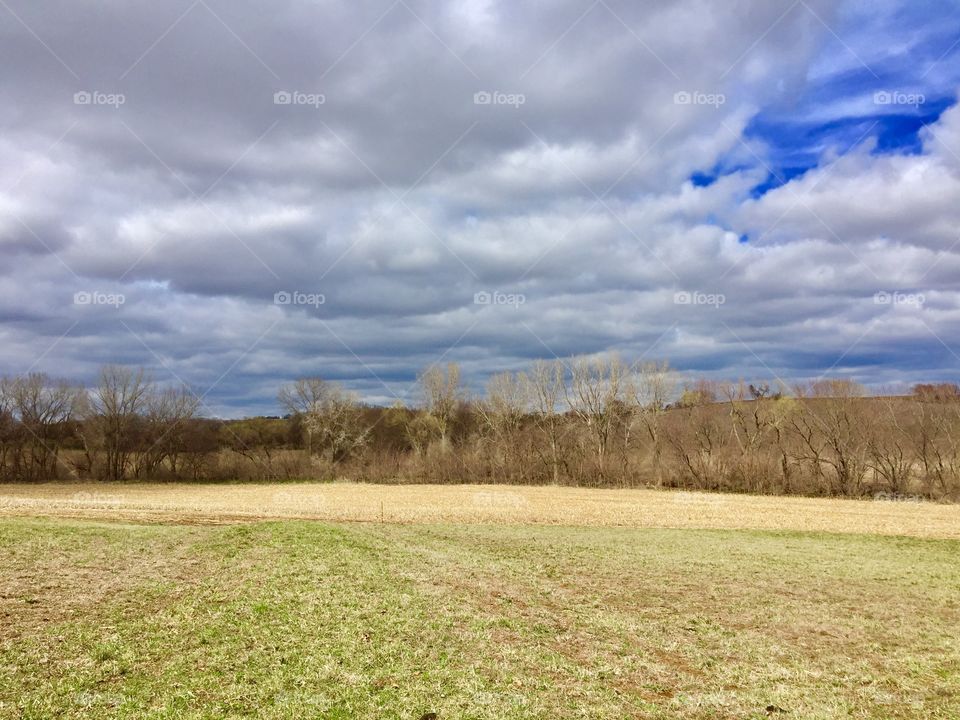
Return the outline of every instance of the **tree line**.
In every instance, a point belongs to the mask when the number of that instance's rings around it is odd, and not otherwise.
[[[198,416],[201,399],[187,388],[170,389],[153,382],[145,371],[113,366],[103,368],[94,387],[84,388],[37,373],[0,380],[0,480],[30,482],[54,479],[227,481],[232,480],[332,479],[385,482],[565,484],[604,487],[652,486],[755,493],[953,500],[960,495],[960,387],[950,383],[916,385],[911,395],[868,397],[863,387],[848,379],[829,379],[793,386],[683,378],[664,361],[628,363],[615,355],[535,362],[525,370],[492,375],[481,397],[466,392],[457,363],[430,367],[418,376],[418,401],[386,408],[366,406],[339,384],[316,377],[299,379],[281,388],[278,397],[285,416],[225,421]]]

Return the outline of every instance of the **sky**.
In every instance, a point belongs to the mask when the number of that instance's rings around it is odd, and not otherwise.
[[[222,417],[276,413],[278,386],[304,375],[338,381],[372,404],[413,400],[417,373],[434,363],[459,362],[469,389],[479,393],[490,373],[523,369],[534,359],[617,352],[628,361],[663,359],[690,376],[792,383],[826,376],[852,378],[878,391],[960,377],[960,1],[818,0],[556,0],[546,3],[470,0],[305,1],[191,0],[103,2],[0,0],[0,375],[32,371],[92,384],[101,364],[144,366],[159,383],[187,383],[203,400],[202,413]]]

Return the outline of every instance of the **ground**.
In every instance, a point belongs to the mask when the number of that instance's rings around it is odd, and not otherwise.
[[[498,488],[374,488],[345,486],[257,486],[249,493],[287,493],[274,504],[332,516],[352,488],[369,522],[259,518],[244,494],[222,496],[220,516],[208,504],[178,514],[172,504],[152,512],[142,496],[185,503],[190,488],[81,489],[84,494],[58,506],[66,486],[0,490],[6,515],[0,522],[0,717],[331,718],[554,718],[960,718],[960,552],[954,507],[917,504],[775,499],[768,509],[784,529],[742,529],[770,523],[764,499],[621,492]],[[408,513],[418,492],[425,522],[396,522],[395,514]],[[816,523],[843,523],[846,516],[860,532],[825,532]],[[679,528],[664,528],[672,506]],[[926,526],[913,517],[918,510],[931,515]],[[57,517],[88,512],[100,518]],[[199,499],[212,489],[193,488]]]
[[[288,518],[399,523],[488,523],[669,528],[754,529],[860,533],[960,539],[960,505],[914,502],[910,496],[881,495],[879,500],[822,499],[633,489],[624,490],[486,485],[382,485],[342,483],[267,483],[221,484],[139,483],[110,484],[47,483],[0,485],[0,516],[40,515],[95,519],[202,524]]]

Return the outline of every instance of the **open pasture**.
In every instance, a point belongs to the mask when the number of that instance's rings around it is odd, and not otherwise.
[[[0,537],[0,718],[424,718],[763,718],[957,718],[960,713],[960,558],[955,507],[923,504],[687,495],[677,493],[489,487],[388,487],[337,485],[227,486],[5,486]]]

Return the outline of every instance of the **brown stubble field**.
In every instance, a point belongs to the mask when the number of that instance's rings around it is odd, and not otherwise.
[[[154,483],[93,484],[89,482],[0,485],[0,516],[59,517],[144,522],[199,524],[294,518],[349,522],[527,524],[617,527],[782,530],[875,534],[950,539],[960,539],[960,506],[925,502],[741,495],[638,489],[615,490],[562,487],[531,487],[488,485],[382,485],[341,483],[207,484]]]

